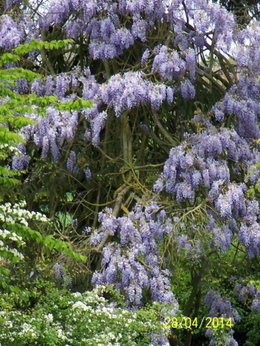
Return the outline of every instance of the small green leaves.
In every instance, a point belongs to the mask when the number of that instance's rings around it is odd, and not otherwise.
[[[69,39],[65,40],[61,40],[49,41],[50,42],[44,41],[39,41],[35,39],[31,39],[31,41],[32,42],[21,45],[13,50],[16,54],[20,54],[20,55],[28,53],[33,50],[38,49],[38,50],[47,49],[47,50],[60,49],[69,44],[73,42],[73,41]]]
[[[10,53],[4,53],[0,58],[0,67],[7,63],[14,63],[20,61],[20,57],[17,55]]]
[[[41,77],[39,74],[23,68],[18,67],[15,67],[7,69],[1,70],[0,71],[0,80],[6,81],[15,80],[20,79],[18,78],[23,78],[29,81],[33,81],[35,78],[39,78]]]
[[[57,105],[57,108],[62,111],[70,111],[74,110],[79,111],[83,108],[88,108],[92,107],[93,103],[93,102],[89,100],[85,100],[81,98],[76,98],[78,99],[66,102],[61,103]]]

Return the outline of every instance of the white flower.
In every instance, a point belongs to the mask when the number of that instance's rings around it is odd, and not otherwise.
[[[75,292],[71,294],[75,297],[81,297],[82,296],[80,292]]]
[[[111,332],[110,331],[107,335],[107,337],[111,339],[112,340],[114,340],[116,338],[114,334]]]
[[[34,331],[32,326],[27,323],[23,323],[21,327],[22,327],[22,332],[23,334],[29,332],[33,333]]]
[[[80,309],[86,311],[90,309],[90,307],[89,307],[80,301],[78,301],[72,305],[72,309]]]
[[[62,339],[66,338],[64,334],[63,333],[62,329],[57,329],[58,338],[59,337]]]
[[[5,325],[10,328],[14,327],[13,326],[13,323],[10,321],[5,321]]]
[[[49,314],[45,315],[46,320],[50,323],[54,322],[53,321],[53,316],[50,312]]]

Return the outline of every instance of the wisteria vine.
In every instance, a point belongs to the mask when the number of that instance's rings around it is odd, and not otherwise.
[[[21,133],[26,142],[19,146],[20,154],[13,158],[12,168],[23,170],[31,164],[28,149],[32,142],[39,149],[42,159],[51,156],[54,161],[60,160],[64,146],[70,142],[70,149],[66,155],[64,166],[74,176],[78,175],[76,140],[79,128],[84,130],[80,135],[82,140],[96,148],[102,144],[110,119],[115,124],[122,124],[122,160],[128,169],[136,158],[131,151],[133,134],[125,129],[141,128],[144,134],[168,146],[169,154],[162,171],[153,185],[152,202],[148,203],[145,198],[139,197],[142,203],[133,203],[127,215],[120,216],[118,210],[106,208],[99,213],[98,222],[100,228],[88,226],[85,233],[90,233],[90,244],[101,256],[101,267],[93,273],[92,285],[113,284],[126,296],[129,308],[137,307],[150,300],[171,304],[173,315],[179,308],[171,289],[170,272],[162,266],[159,247],[164,236],[173,237],[179,249],[184,249],[197,264],[206,249],[199,240],[192,238],[199,226],[193,225],[192,231],[183,223],[177,224],[182,218],[175,218],[162,208],[159,201],[166,195],[176,205],[182,208],[196,208],[202,200],[207,215],[204,225],[208,233],[207,248],[216,251],[226,252],[236,239],[250,258],[258,257],[260,245],[259,206],[255,195],[249,193],[259,185],[259,130],[258,118],[260,109],[259,104],[259,23],[255,20],[245,28],[238,27],[234,15],[215,2],[200,0],[143,0],[109,1],[52,0],[46,14],[41,14],[37,23],[27,23],[27,28],[6,14],[0,16],[0,50],[9,50],[30,39],[32,34],[28,29],[29,25],[36,25],[35,37],[45,40],[55,28],[65,37],[74,40],[63,55],[65,71],[55,70],[45,53],[36,51],[27,58],[32,62],[33,58],[45,59],[50,72],[43,78],[34,80],[30,85],[21,79],[16,86],[16,91],[21,94],[31,92],[39,96],[56,96],[62,101],[72,101],[80,97],[86,100],[93,100],[93,107],[70,111],[48,107],[46,116],[42,118],[35,113],[24,114],[38,123],[21,128]],[[205,298],[205,304],[211,307],[210,314],[219,316],[226,315],[239,322],[239,317],[228,301],[217,292],[209,291]],[[176,142],[171,132],[175,119],[180,130],[182,122],[186,122]],[[208,108],[202,109],[199,99],[206,90],[211,98],[208,102]],[[252,307],[259,311],[259,291],[253,295]],[[240,294],[240,299],[251,294],[252,289],[248,285]],[[185,107],[190,107],[192,115],[188,120],[183,114]],[[93,174],[88,167],[83,171],[88,180]],[[231,332],[226,345],[236,345]],[[166,114],[173,114],[171,119],[167,116],[167,129],[162,127]],[[11,8],[16,1],[7,1],[7,9]],[[123,179],[131,186],[126,174]],[[106,158],[113,159],[105,153]]]

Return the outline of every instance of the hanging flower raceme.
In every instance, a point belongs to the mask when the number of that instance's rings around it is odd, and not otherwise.
[[[196,196],[201,196],[202,192],[210,205],[214,207],[217,212],[209,223],[209,229],[215,240],[215,244],[219,244],[222,250],[226,249],[230,246],[233,236],[233,232],[237,232],[239,241],[245,245],[248,251],[249,256],[252,257],[259,254],[260,242],[260,233],[258,221],[259,207],[256,200],[251,200],[246,197],[247,185],[239,181],[239,176],[245,174],[241,167],[241,162],[246,167],[251,165],[256,159],[247,142],[238,135],[235,130],[223,129],[217,133],[213,127],[212,128],[198,135],[189,137],[186,141],[179,146],[171,149],[169,157],[164,166],[163,172],[154,185],[154,190],[157,192],[165,191],[173,195],[177,202],[181,202],[187,200],[191,203],[195,202]],[[220,218],[222,223],[221,232],[217,231],[218,227],[213,219]]]
[[[232,307],[231,303],[227,298],[222,296],[217,292],[210,290],[206,295],[204,301],[205,305],[207,305],[210,309],[207,316],[218,317],[223,318],[224,324],[229,326],[228,332],[226,332],[225,340],[222,344],[229,346],[238,346],[238,344],[233,337],[234,331],[231,327],[232,326],[241,319],[239,313]],[[215,345],[217,341],[217,336],[212,329],[207,329],[205,335],[211,339],[210,345]]]
[[[0,48],[7,49],[7,50],[18,46],[22,41],[24,37],[22,30],[19,26],[10,16],[6,15],[2,15],[1,17],[0,15]]]
[[[96,271],[93,276],[92,282],[96,285],[100,285],[105,283],[112,284],[123,293],[127,296],[127,302],[129,307],[135,307],[140,305],[150,298],[143,292],[147,289],[150,293],[152,301],[156,301],[171,304],[173,313],[177,311],[178,307],[172,292],[169,277],[169,272],[160,268],[160,257],[158,249],[158,245],[164,235],[170,232],[172,227],[170,220],[166,218],[165,210],[160,210],[160,208],[156,203],[152,203],[144,208],[137,204],[134,209],[128,216],[118,217],[114,216],[111,209],[106,209],[99,214],[100,230],[92,235],[90,239],[92,246],[98,246],[108,230],[110,237],[117,236],[120,242],[108,242],[102,250],[101,272]]]

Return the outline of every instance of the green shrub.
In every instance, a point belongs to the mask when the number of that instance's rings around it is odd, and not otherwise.
[[[150,340],[151,333],[162,335],[166,333],[160,320],[160,305],[155,304],[147,308],[140,309],[135,311],[128,311],[124,307],[120,307],[120,298],[118,293],[108,286],[100,286],[92,291],[71,293],[67,290],[59,290],[55,288],[49,288],[45,295],[37,296],[36,292],[31,292],[26,290],[18,295],[16,293],[4,294],[0,300],[0,342],[7,346],[20,345],[71,345],[75,346],[80,345],[84,346],[91,345],[151,345]],[[110,297],[113,300],[117,300],[117,303],[108,301],[104,296]],[[37,302],[31,307],[30,301],[37,298]]]

